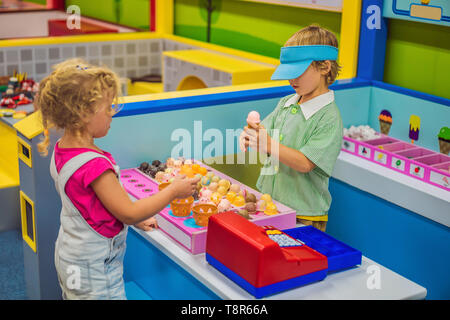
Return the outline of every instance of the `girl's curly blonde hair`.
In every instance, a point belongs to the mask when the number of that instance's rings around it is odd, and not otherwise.
[[[316,45],[326,45],[333,46],[338,48],[338,42],[336,37],[333,33],[328,30],[317,25],[310,25],[298,31],[288,39],[284,46]],[[326,76],[326,81],[327,85],[331,85],[335,80],[340,72],[341,68],[338,63],[334,60],[330,60],[331,64],[331,69]],[[324,61],[313,61],[312,66],[318,70],[326,69],[326,65]]]
[[[66,130],[75,135],[79,135],[85,128],[90,117],[95,113],[99,101],[106,97],[113,97],[114,101],[114,112],[118,113],[118,98],[121,94],[121,85],[118,76],[108,68],[91,65],[81,59],[74,58],[53,66],[54,71],[40,82],[39,92],[37,93],[34,104],[36,108],[41,111],[44,130],[44,140],[38,144],[38,150],[45,157],[48,153],[48,147],[50,143],[50,139],[48,133],[48,128],[54,127],[58,129]]]

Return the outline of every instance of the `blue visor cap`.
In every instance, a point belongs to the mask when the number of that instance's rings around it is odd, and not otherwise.
[[[338,54],[338,50],[336,47],[325,45],[305,45],[301,46],[290,46],[281,48],[280,61],[281,63],[272,75],[271,80],[285,80],[294,79],[302,75],[313,61],[333,60],[337,60]]]

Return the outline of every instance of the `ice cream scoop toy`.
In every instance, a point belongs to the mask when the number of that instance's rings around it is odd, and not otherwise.
[[[261,120],[260,119],[260,114],[256,111],[252,111],[248,114],[247,119],[247,124],[250,128],[251,127],[250,122],[259,126]],[[247,150],[244,143],[245,142],[243,137],[244,131],[243,132],[241,135],[239,140],[240,148],[242,152],[246,152]]]

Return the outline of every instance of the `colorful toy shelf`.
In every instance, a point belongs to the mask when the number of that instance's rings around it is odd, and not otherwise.
[[[184,217],[174,216],[169,205],[156,216],[160,229],[186,249],[193,254],[205,253],[206,243],[207,227],[203,227],[196,224],[192,212],[188,216]],[[137,199],[141,199],[152,195],[158,192],[158,187],[159,183],[141,171],[137,168],[126,169],[121,171],[121,179],[123,186],[127,192]],[[254,214],[250,214],[251,220],[254,224],[262,226],[271,225],[280,229],[292,228],[296,226],[296,211],[276,201],[272,201],[277,206],[278,213],[274,215],[267,215],[263,212],[257,210]],[[254,194],[259,198],[263,195],[226,175],[202,163],[194,161],[220,178],[229,180],[233,184],[237,184],[243,189]],[[232,205],[231,211],[237,210],[241,208]],[[195,200],[194,205],[199,202]]]
[[[362,141],[356,140],[348,137],[344,137],[342,145],[342,150],[393,170],[415,178],[448,191],[450,191],[450,157],[444,154],[420,147],[410,143],[381,134],[379,138]]]

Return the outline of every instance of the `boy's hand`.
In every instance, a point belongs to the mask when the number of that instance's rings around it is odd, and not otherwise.
[[[136,227],[145,231],[152,231],[154,227],[156,230],[158,227],[157,220],[153,217],[152,217],[139,223],[135,224]]]
[[[171,187],[174,192],[175,197],[178,198],[182,198],[180,199],[186,198],[192,195],[197,189],[197,185],[201,178],[197,177],[191,178],[186,178],[185,174],[180,176],[177,176],[168,188]]]
[[[245,147],[249,147],[259,151],[259,152],[264,153],[271,154],[272,139],[267,132],[263,125],[259,125],[248,121],[248,126],[244,127],[244,131],[245,133],[243,137]]]

